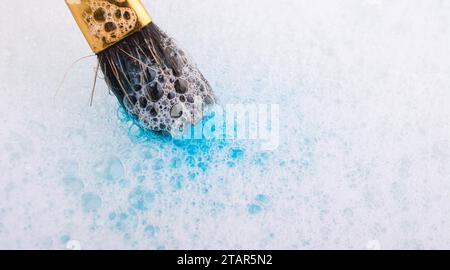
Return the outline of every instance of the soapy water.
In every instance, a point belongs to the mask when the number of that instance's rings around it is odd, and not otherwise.
[[[0,88],[3,94],[0,100],[0,248],[31,249],[312,249],[403,249],[418,248],[447,249],[450,245],[449,229],[450,115],[448,32],[450,5],[448,1],[429,0],[361,1],[306,0],[286,1],[253,0],[203,1],[143,0],[158,24],[179,41],[198,63],[222,104],[280,104],[279,146],[274,150],[262,150],[260,140],[179,140],[150,133],[142,129],[120,109],[116,98],[108,95],[106,87],[100,79],[92,108],[88,107],[95,62],[83,61],[72,70],[54,106],[51,101],[65,69],[76,59],[88,53],[89,49],[63,1],[46,0],[38,1],[17,0],[8,2],[0,19],[0,32],[5,41],[0,44]],[[17,9],[42,16],[17,16]],[[63,33],[63,38],[56,38],[55,33]]]
[[[270,152],[255,150],[260,148],[256,142],[231,140],[225,138],[197,139],[175,138],[168,134],[162,134],[141,127],[137,119],[129,115],[121,106],[117,113],[119,128],[125,130],[133,148],[142,148],[140,158],[127,159],[127,157],[113,156],[94,162],[90,170],[96,176],[95,190],[88,190],[78,174],[79,168],[76,161],[66,161],[60,164],[65,175],[61,183],[69,194],[80,201],[80,207],[86,219],[89,215],[92,219],[91,231],[104,230],[105,226],[124,240],[132,248],[149,247],[159,249],[164,248],[163,242],[156,245],[158,237],[168,233],[169,224],[159,223],[151,223],[153,219],[164,217],[162,202],[178,207],[181,199],[167,199],[177,194],[188,194],[192,199],[191,203],[196,204],[211,216],[221,211],[228,205],[228,201],[210,196],[211,189],[216,189],[225,184],[225,177],[213,171],[233,170],[237,172],[240,168],[250,166],[263,169],[266,161],[270,158]],[[258,194],[250,204],[243,206],[250,216],[259,214],[270,204],[268,195]],[[214,118],[214,111],[208,111],[199,125]],[[60,237],[64,243],[68,243],[70,236],[64,235]],[[248,149],[254,149],[249,157]],[[92,187],[92,182],[86,184]],[[241,174],[242,180],[246,178]],[[143,234],[143,238],[137,237]]]

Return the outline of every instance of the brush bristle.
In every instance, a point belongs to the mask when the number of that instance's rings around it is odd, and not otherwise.
[[[202,119],[204,107],[215,103],[215,98],[210,85],[187,54],[177,46],[173,39],[158,28],[153,22],[144,28],[104,51],[98,54],[98,60],[108,86],[128,113],[135,117],[142,126],[154,131],[168,132],[172,134],[179,134],[188,124],[195,124]]]

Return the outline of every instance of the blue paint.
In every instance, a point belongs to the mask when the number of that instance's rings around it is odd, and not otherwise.
[[[122,212],[118,215],[118,218],[114,219],[114,228],[119,231],[123,233],[125,233],[124,238],[130,231],[135,229],[138,225],[138,220],[136,215],[126,214],[128,213]]]
[[[198,165],[198,166],[204,173],[208,168],[208,164],[204,162],[200,162]]]
[[[182,164],[182,163],[181,159],[177,158],[173,158],[171,162],[171,167],[175,169],[180,168]]]
[[[257,153],[254,158],[254,163],[257,165],[261,166],[265,165],[269,157],[269,154],[266,152],[259,152],[261,153]]]
[[[140,128],[136,125],[128,122],[123,124],[130,128],[128,134],[137,149],[143,149],[138,152],[139,160],[130,164],[131,168],[130,174],[126,174],[123,162],[129,157],[127,153],[121,156],[122,160],[118,159],[109,159],[107,169],[110,180],[116,178],[125,182],[124,178],[129,178],[123,188],[132,188],[127,197],[128,205],[123,209],[110,212],[107,218],[111,224],[111,228],[121,233],[123,237],[130,236],[129,241],[138,241],[130,233],[136,230],[144,230],[145,235],[151,238],[157,236],[160,228],[152,224],[147,223],[148,211],[152,210],[151,214],[159,215],[161,210],[152,207],[157,195],[167,195],[168,189],[176,192],[184,189],[189,184],[195,186],[194,192],[208,194],[215,187],[214,181],[206,183],[204,178],[199,176],[207,173],[211,168],[228,164],[230,169],[234,169],[239,162],[245,162],[246,150],[241,146],[234,145],[231,149],[231,143],[223,139],[200,140],[196,139],[173,139],[169,136],[162,135]],[[248,211],[253,214],[257,214],[263,210],[262,206],[257,203],[248,206]],[[103,166],[101,172],[106,171]],[[215,211],[220,208],[214,207]],[[120,164],[123,170],[120,170]]]
[[[194,156],[198,154],[200,149],[199,148],[197,145],[189,145],[186,149],[188,153],[188,154],[193,155],[194,155]]]
[[[72,191],[73,192],[79,192],[83,190],[84,186],[83,182],[78,178],[74,176],[67,176],[63,178],[63,182],[68,190]]]
[[[154,201],[155,197],[154,193],[147,190],[142,186],[139,186],[133,190],[128,196],[128,200],[132,208],[137,210],[140,211],[147,211],[149,208],[150,204]]]
[[[262,203],[264,203],[268,201],[268,196],[267,196],[263,194],[259,194],[256,196],[256,200]]]
[[[196,162],[194,157],[190,156],[189,155],[186,159],[186,164],[191,167],[195,167],[196,166]]]
[[[82,206],[84,211],[87,212],[95,211],[99,209],[102,205],[102,199],[97,195],[93,193],[89,192],[82,195]]]
[[[159,171],[163,169],[164,167],[164,160],[160,159],[157,159],[153,164],[152,169],[155,171]]]
[[[173,139],[173,144],[178,147],[183,148],[190,142],[188,140],[176,139],[174,141]]]
[[[194,172],[189,172],[188,174],[188,178],[191,180],[195,180],[198,175],[198,173]]]
[[[122,179],[119,181],[119,185],[121,188],[125,188],[129,187],[130,183],[130,181],[126,179]]]
[[[176,190],[179,190],[183,188],[184,184],[184,176],[179,174],[175,174],[177,175],[172,176],[170,182],[171,186]]]
[[[68,235],[62,235],[60,238],[61,243],[66,244],[71,240],[71,237]]]
[[[117,180],[124,176],[124,167],[120,159],[114,157],[110,159],[109,159],[106,164],[106,168],[104,174],[104,178],[108,180]]]
[[[149,226],[146,226],[144,230],[147,235],[151,237],[155,237],[159,231],[160,230],[157,226],[151,225],[147,225]]]
[[[245,153],[243,149],[237,148],[232,148],[230,151],[230,157],[233,159],[239,159],[244,157],[244,153]]]
[[[143,131],[139,126],[134,124],[134,125],[131,126],[128,131],[129,134],[133,136],[130,137],[132,138],[134,142],[139,142],[141,140],[145,139],[144,136],[145,133]]]
[[[253,215],[255,215],[259,213],[263,210],[261,206],[259,205],[254,204],[250,204],[248,207],[248,212]]]
[[[150,151],[148,150],[144,152],[143,155],[144,159],[149,160],[153,158],[154,156],[154,154]]]
[[[136,163],[133,167],[133,172],[136,173],[140,173],[142,170],[142,165],[140,163]]]
[[[122,213],[119,214],[119,219],[124,220],[128,218],[128,214],[122,212]]]

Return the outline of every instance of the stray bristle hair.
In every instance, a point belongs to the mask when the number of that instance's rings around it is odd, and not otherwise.
[[[156,131],[168,132],[174,134],[181,132],[190,124],[195,124],[203,118],[203,109],[208,105],[215,104],[215,98],[210,85],[187,54],[176,45],[175,41],[171,38],[152,22],[140,30],[98,54],[99,65],[103,72],[108,86],[129,114],[136,118],[143,127]]]

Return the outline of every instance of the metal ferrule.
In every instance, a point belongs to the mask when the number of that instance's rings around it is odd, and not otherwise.
[[[65,0],[71,11],[78,25],[94,53],[99,53],[141,29],[153,20],[146,10],[140,0]]]

